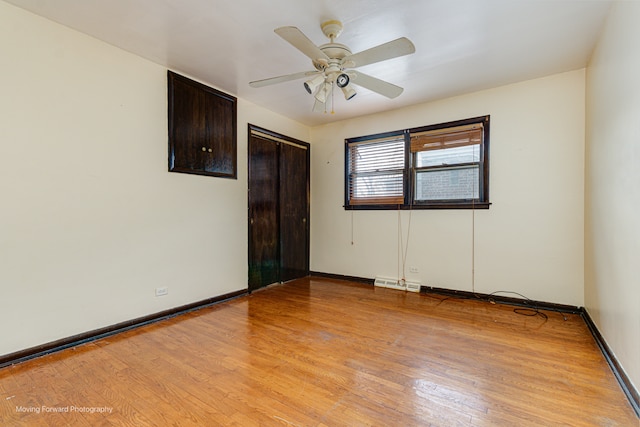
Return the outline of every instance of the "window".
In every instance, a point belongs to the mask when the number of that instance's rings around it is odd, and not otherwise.
[[[459,121],[346,140],[345,208],[349,209],[446,208],[489,208],[488,176],[489,115]]]
[[[390,204],[404,204],[405,144],[404,134],[390,136],[350,143],[348,154],[349,156],[348,162],[350,166],[348,181],[349,185],[348,189],[350,205]]]

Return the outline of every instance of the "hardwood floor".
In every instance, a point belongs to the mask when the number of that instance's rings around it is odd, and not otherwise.
[[[0,370],[0,426],[124,425],[139,426],[201,425],[206,426],[338,426],[342,425],[419,426],[639,426],[638,420],[580,316],[546,311],[548,317],[519,315],[509,306],[396,291],[329,279],[310,278],[271,287],[249,295]]]

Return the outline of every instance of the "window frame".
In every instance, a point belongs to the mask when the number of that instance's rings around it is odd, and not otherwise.
[[[401,130],[345,139],[344,206],[345,210],[381,210],[414,209],[488,209],[491,204],[489,200],[489,164],[490,130],[490,115],[470,118]],[[480,179],[477,199],[422,200],[415,201],[416,187],[416,179],[417,173],[425,168],[419,168],[415,167],[417,153],[412,153],[410,147],[412,134],[469,125],[482,124],[483,134],[483,139],[480,145],[480,154],[478,162],[456,164],[449,167],[457,167],[476,163],[480,169],[479,174]],[[403,134],[405,144],[404,148],[405,164],[403,172],[403,204],[375,204],[351,203],[350,197],[351,191],[351,177],[350,150],[353,145],[371,140],[390,138]],[[446,169],[441,166],[430,169]]]
[[[404,140],[404,165],[402,170],[403,206],[407,201],[406,196],[407,178],[408,180],[407,170],[408,160],[406,148],[406,136],[404,131],[394,131],[379,134],[348,139],[349,143],[345,145],[345,207],[348,199],[350,206],[354,208],[359,207],[363,207],[360,209],[387,209],[391,207],[395,208],[399,204],[389,204],[381,203],[369,204],[358,202],[351,204],[350,198],[351,192],[351,156],[350,145],[359,145],[368,141],[381,140],[380,142],[384,142],[399,139],[401,136]]]

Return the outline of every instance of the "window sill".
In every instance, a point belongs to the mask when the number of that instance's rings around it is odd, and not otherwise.
[[[456,203],[452,202],[443,202],[439,203],[420,204],[408,205],[358,205],[344,206],[344,210],[433,210],[444,209],[442,210],[451,209],[470,209],[468,210],[476,209],[480,210],[489,208],[491,204],[490,202],[477,202],[473,203],[469,202]]]

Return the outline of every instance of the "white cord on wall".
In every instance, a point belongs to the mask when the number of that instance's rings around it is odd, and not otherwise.
[[[474,199],[472,199],[472,230],[471,247],[472,245],[471,252],[471,277],[472,291],[475,295],[475,208]]]
[[[400,279],[401,252],[401,245],[402,247],[401,240],[401,231],[400,226],[401,222],[400,213],[400,208],[399,205],[397,211],[398,215],[398,219],[397,224],[398,224],[397,233],[397,271],[396,277]]]
[[[412,210],[410,205],[409,211],[409,215],[407,233],[406,242],[404,242],[403,235],[402,222],[401,211],[398,207],[398,242],[399,246],[398,251],[398,276],[403,283],[406,282],[406,263],[408,252],[409,241],[411,233],[411,226]],[[402,275],[400,275],[400,264],[402,267]]]
[[[476,181],[473,188],[472,193],[472,225],[471,248],[471,281],[472,291],[475,295],[475,193],[475,188],[478,188],[478,192],[480,191],[479,186],[477,181]],[[478,177],[476,174],[474,179],[475,181]]]
[[[350,213],[351,213],[351,244],[353,247],[354,243],[354,210],[352,209]]]

